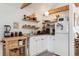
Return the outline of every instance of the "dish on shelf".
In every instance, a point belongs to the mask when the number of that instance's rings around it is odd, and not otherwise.
[[[40,28],[33,25],[26,25],[26,24],[21,27],[24,29],[37,29]]]

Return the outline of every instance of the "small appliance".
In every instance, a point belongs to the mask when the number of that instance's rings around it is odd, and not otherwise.
[[[4,25],[4,37],[10,37],[11,36],[10,29],[11,31],[11,26],[9,25]]]

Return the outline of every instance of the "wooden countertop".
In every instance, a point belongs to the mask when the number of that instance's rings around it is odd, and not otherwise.
[[[10,37],[2,38],[1,42],[5,41],[9,41],[12,40],[10,41],[15,40],[21,40],[19,39],[24,40],[28,40],[28,36],[19,36],[15,37]]]

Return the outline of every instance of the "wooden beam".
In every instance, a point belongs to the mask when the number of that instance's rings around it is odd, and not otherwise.
[[[21,7],[21,9],[25,8],[26,7],[32,3],[23,3]]]
[[[48,10],[49,14],[52,14],[60,12],[69,10],[69,5],[65,5],[67,6],[64,6],[53,9]]]
[[[79,3],[74,3],[76,7],[79,7]]]

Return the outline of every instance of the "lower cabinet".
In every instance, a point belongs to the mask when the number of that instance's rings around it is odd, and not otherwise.
[[[54,51],[54,39],[55,41],[54,36],[50,36],[48,37],[47,38],[47,49],[48,51],[53,53]]]
[[[36,38],[32,37],[31,36],[29,43],[29,55],[36,55],[37,51],[37,46],[36,42],[37,42]]]
[[[46,50],[46,39],[43,39],[45,38],[38,36],[40,37],[32,37],[30,38],[29,49],[29,53],[31,56],[40,54],[42,52]]]
[[[51,36],[39,36],[31,37],[30,40],[30,46],[29,44],[30,48],[29,46],[30,50],[29,51],[31,56],[34,56],[40,54],[40,53],[45,51],[48,50],[50,52],[54,53],[58,55],[64,56],[68,56],[68,35],[67,34],[63,35],[65,34],[61,35]]]

